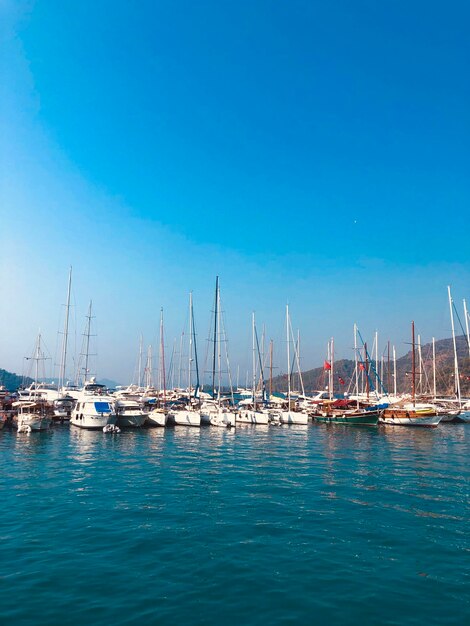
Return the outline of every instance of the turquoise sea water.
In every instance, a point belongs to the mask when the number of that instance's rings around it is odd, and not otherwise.
[[[470,515],[469,492],[470,426],[445,424],[436,429],[370,428],[312,425],[308,427],[241,427],[234,431],[212,428],[153,429],[110,435],[61,426],[47,433],[0,432],[1,477],[0,554],[0,622],[7,624],[363,624],[470,624]]]

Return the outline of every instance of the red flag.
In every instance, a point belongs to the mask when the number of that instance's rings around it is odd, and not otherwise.
[[[365,368],[364,364],[360,363],[359,365],[359,369],[362,371],[366,370],[365,369]]]
[[[324,363],[324,369],[325,371],[330,370],[331,370],[331,366],[330,362],[329,362],[325,360]]]
[[[339,384],[341,385],[345,385],[345,382],[343,378],[341,377],[339,377],[338,380],[339,380]]]

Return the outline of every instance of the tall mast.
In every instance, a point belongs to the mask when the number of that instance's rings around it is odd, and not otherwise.
[[[41,350],[40,346],[41,342],[41,332],[39,332],[37,342],[36,348],[35,367],[35,382],[38,383],[39,377],[39,361],[41,357]]]
[[[189,346],[188,369],[188,397],[189,403],[191,396],[191,377],[192,355],[192,348],[193,344],[192,331],[192,292],[190,292],[189,297]]]
[[[215,298],[214,313],[214,326],[213,349],[213,356],[212,379],[212,393],[214,399],[215,397],[215,374],[216,370],[217,348],[217,335],[218,313],[218,276],[216,276]]]
[[[220,289],[217,285],[217,313],[218,323],[217,346],[217,356],[218,376],[217,387],[218,385],[217,395],[217,399],[220,406],[221,381],[221,329],[220,324],[221,320],[220,318],[221,314],[220,307]]]
[[[87,327],[85,333],[86,342],[85,355],[84,377],[86,382],[87,377],[88,373],[89,351],[89,345],[91,333],[92,306],[92,300],[90,300],[88,312],[87,316]]]
[[[181,334],[180,341],[179,361],[178,376],[178,389],[181,389],[181,380],[182,364],[183,344],[184,334],[184,330]]]
[[[166,398],[166,377],[165,366],[164,343],[163,318],[163,308],[161,308],[160,331],[160,375],[161,385],[163,393],[163,405],[165,408]]]
[[[63,387],[65,382],[65,378],[67,355],[68,334],[69,316],[70,305],[71,289],[72,267],[70,267],[69,274],[67,294],[67,300],[65,317],[62,350],[60,371],[59,380],[59,390]]]
[[[331,341],[331,367],[330,371],[331,379],[331,399],[334,399],[334,339],[332,336]]]
[[[139,351],[138,372],[138,380],[137,384],[139,388],[142,386],[142,366],[143,344],[143,336],[141,333],[140,337],[139,346]]]
[[[270,374],[269,395],[269,400],[271,403],[272,389],[272,383],[273,363],[273,341],[271,338],[270,343]]]
[[[388,339],[387,348],[387,394],[390,395],[391,384],[390,375],[390,342]]]
[[[436,358],[435,343],[435,339],[433,336],[432,341],[432,345],[433,365],[433,390],[434,402],[436,399],[437,394],[436,385]]]
[[[147,388],[147,389],[151,388],[153,383],[152,378],[152,370],[153,366],[152,359],[152,347],[153,346],[149,345],[147,351],[147,356],[145,376],[145,384]]]
[[[191,293],[191,331],[194,349],[194,358],[196,378],[195,396],[199,396],[199,389],[200,385],[199,376],[199,370],[198,359],[197,346],[195,326],[193,307],[192,291]]]
[[[375,362],[376,378],[375,382],[376,390],[376,394],[379,387],[379,378],[378,371],[379,373],[378,352],[378,332],[376,329],[375,336]]]
[[[290,368],[290,345],[289,322],[289,306],[287,303],[286,308],[286,326],[287,348],[287,371],[288,391],[287,395],[288,399],[288,410],[290,413],[290,403],[291,391]]]
[[[422,387],[423,383],[422,379],[423,375],[423,362],[422,358],[421,339],[420,334],[418,334],[418,340],[417,344],[418,350],[418,355],[419,369],[418,378],[419,386],[418,384],[419,389],[419,393],[422,394]]]
[[[416,393],[415,384],[416,367],[415,360],[415,330],[414,321],[412,321],[412,377],[411,386],[412,398],[413,406],[415,406],[415,394]]]
[[[469,321],[469,314],[467,308],[466,301],[467,300],[463,299],[464,312],[466,328],[467,339],[467,343],[469,352],[469,358],[470,356],[470,342]]]
[[[255,314],[256,313],[252,312],[252,386],[253,404],[253,408],[256,412],[256,357],[255,334]]]
[[[458,399],[460,406],[461,400],[460,382],[459,375],[459,371],[457,353],[455,332],[453,312],[453,299],[452,301],[450,286],[448,286],[448,295],[450,312],[452,333],[454,353],[454,390],[456,391]]]
[[[357,339],[357,326],[354,322],[354,349],[355,369],[355,373],[356,395],[356,403],[358,409],[359,407],[359,383],[358,362]]]
[[[393,346],[393,361],[394,375],[393,373],[394,381],[394,396],[396,399],[397,395],[397,379],[396,360],[396,353],[395,346]]]
[[[368,366],[369,368],[368,360],[367,343],[364,343],[365,361],[365,368],[364,372],[366,385],[366,394],[367,402],[369,399],[370,386],[369,379],[369,375]]]

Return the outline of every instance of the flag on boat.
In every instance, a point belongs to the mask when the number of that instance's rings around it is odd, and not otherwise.
[[[345,380],[341,377],[339,377],[338,380],[340,385],[345,385]]]
[[[359,365],[359,370],[364,371],[365,369],[365,365],[361,363]]]
[[[324,362],[324,370],[326,371],[331,370],[331,363],[326,360]]]

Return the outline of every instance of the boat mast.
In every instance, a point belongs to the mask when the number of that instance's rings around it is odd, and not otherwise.
[[[376,394],[379,387],[379,376],[378,372],[379,372],[378,351],[378,332],[376,329],[375,336],[375,374],[376,374],[375,378]]]
[[[390,342],[388,339],[387,348],[387,395],[390,395],[391,382],[390,379]]]
[[[184,330],[181,334],[180,341],[179,361],[178,376],[178,389],[181,389],[181,380],[182,364],[183,344],[184,334]]]
[[[414,321],[412,321],[412,376],[411,387],[413,407],[415,406],[415,373],[416,375],[415,368],[415,330]]]
[[[217,355],[218,377],[217,383],[218,388],[217,393],[217,399],[220,407],[221,382],[221,334],[220,321],[221,323],[220,314],[221,316],[220,309],[220,290],[217,286],[217,311],[218,323],[217,346]]]
[[[423,392],[422,388],[423,368],[422,352],[421,345],[421,338],[419,333],[417,338],[418,356],[419,368],[418,379],[418,383],[419,393],[422,394]]]
[[[333,401],[334,397],[334,339],[332,336],[331,341],[331,367],[330,371],[331,379],[331,398]]]
[[[434,402],[436,399],[437,394],[436,387],[436,360],[435,343],[435,339],[433,336],[432,341],[432,345],[433,365],[433,388]]]
[[[214,325],[213,348],[213,356],[212,379],[212,395],[215,399],[215,376],[216,370],[217,348],[217,334],[218,312],[218,276],[216,276],[215,298],[214,311]]]
[[[291,391],[290,368],[290,345],[289,322],[289,306],[287,303],[286,308],[286,327],[287,349],[287,377],[288,387],[287,391],[288,407],[288,412],[290,412],[291,400],[290,401],[291,395]]]
[[[92,306],[92,300],[90,300],[88,312],[87,317],[86,315],[87,321],[87,325],[85,333],[86,344],[85,351],[85,356],[84,377],[84,382],[86,382],[88,372],[89,354],[89,345],[91,333]]]
[[[59,391],[64,385],[65,381],[65,377],[67,354],[68,335],[69,315],[70,306],[71,288],[72,266],[70,266],[68,283],[67,296],[66,312],[65,317],[63,339],[61,361],[59,381]]]
[[[357,326],[355,322],[354,327],[354,344],[355,366],[355,371],[356,393],[356,406],[358,410],[359,408],[359,383],[358,362],[357,339]]]
[[[448,286],[448,295],[450,312],[452,333],[454,353],[454,390],[457,394],[459,405],[461,404],[461,395],[460,386],[459,371],[457,353],[455,332],[453,312],[453,299],[452,301],[450,286]]]
[[[368,357],[367,346],[367,342],[364,343],[365,361],[365,367],[364,374],[366,379],[365,384],[366,382],[366,398],[368,402],[369,400],[370,387],[369,378],[369,368]]]
[[[255,334],[255,314],[256,313],[252,312],[252,386],[253,406],[253,410],[256,411],[256,357]]]
[[[165,366],[164,343],[163,318],[163,308],[161,308],[160,331],[160,377],[161,385],[163,393],[163,407],[165,407],[166,399],[166,381]]]
[[[469,352],[469,358],[470,356],[470,342],[469,321],[469,315],[466,304],[466,300],[464,298],[463,300],[464,312],[466,328],[467,339],[467,343]]]
[[[191,398],[191,376],[192,354],[192,347],[193,343],[192,334],[192,292],[190,292],[189,297],[189,347],[188,370],[188,397],[189,403]]]
[[[396,360],[396,350],[394,345],[393,347],[393,361],[394,375],[393,373],[394,381],[394,396],[396,399],[397,395],[397,379]]]
[[[269,400],[271,403],[272,391],[272,382],[273,362],[273,341],[271,338],[270,343],[270,373],[269,394]]]
[[[139,351],[138,372],[138,384],[137,382],[139,389],[142,385],[142,365],[143,345],[143,336],[141,333],[140,337],[139,346]]]
[[[196,378],[195,396],[199,397],[199,386],[200,388],[199,372],[198,357],[196,336],[194,316],[193,307],[192,291],[191,294],[191,321],[192,325],[191,332],[193,340],[194,352],[194,358]]]

